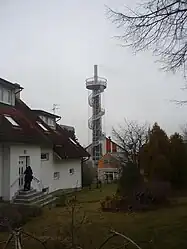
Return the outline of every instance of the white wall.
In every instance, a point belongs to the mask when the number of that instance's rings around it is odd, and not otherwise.
[[[2,145],[0,145],[0,197],[2,197],[2,193],[3,181],[2,182],[3,178],[2,179],[3,172],[3,155],[2,151],[3,153],[2,149]]]
[[[43,187],[49,187],[50,192],[60,189],[66,189],[78,187],[78,188],[82,186],[81,165],[81,159],[69,160],[54,160],[53,151],[52,149],[42,149],[38,146],[24,145],[12,145],[9,147],[5,147],[2,152],[2,147],[0,147],[0,175],[3,179],[3,183],[0,187],[0,195],[1,192],[5,200],[11,200],[19,189],[19,180],[18,182],[19,174],[19,156],[30,156],[30,165],[33,171],[33,175],[43,183]],[[41,153],[49,153],[49,160],[41,160]],[[54,172],[60,172],[60,179],[54,179]],[[36,189],[36,182],[32,180],[32,187]],[[74,170],[74,174],[71,175],[69,171],[72,167]],[[2,165],[2,159],[3,161],[3,168]]]
[[[10,152],[9,147],[2,144],[0,146],[0,180],[1,180],[0,187],[0,197],[1,197],[5,200],[9,200],[10,190]]]
[[[80,187],[82,186],[81,165],[81,160],[79,159],[72,160],[68,159],[60,160],[55,160],[54,157],[52,149],[42,149],[42,153],[49,153],[49,160],[42,160],[41,163],[41,171],[40,178],[44,187],[49,187],[49,191],[51,192],[60,189],[67,189],[71,188]],[[60,179],[54,179],[54,172],[60,172]],[[69,172],[69,171],[73,167],[75,172],[72,176]]]
[[[22,156],[29,156],[30,158],[30,165],[32,169],[33,173],[33,174],[36,178],[40,179],[41,159],[41,149],[39,146],[23,145],[13,145],[11,146],[10,147],[10,185],[12,185],[19,176],[19,157]],[[18,181],[11,187],[10,192],[10,199],[14,196],[15,192],[19,190],[19,183]],[[33,181],[33,185],[37,183]]]

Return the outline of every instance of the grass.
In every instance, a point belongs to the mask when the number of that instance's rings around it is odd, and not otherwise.
[[[93,248],[98,248],[99,246],[109,234],[111,228],[128,236],[129,236],[138,243],[141,247],[146,249],[150,248],[155,249],[166,249],[178,248],[182,249],[187,247],[187,242],[186,238],[187,234],[187,199],[185,198],[180,199],[178,204],[171,208],[164,208],[159,210],[142,213],[132,214],[129,215],[124,213],[104,213],[100,211],[100,200],[104,199],[106,195],[112,195],[115,191],[115,185],[105,185],[101,191],[98,189],[91,190],[85,189],[78,193],[77,192],[77,197],[80,202],[81,207],[76,217],[79,219],[83,214],[85,212],[88,219],[86,223],[81,228],[77,233],[80,244],[86,248],[92,249]],[[35,218],[24,227],[25,231],[32,233],[38,236],[48,236],[56,238],[57,234],[63,237],[71,220],[71,216],[67,209],[62,207],[60,208],[45,208],[42,217]],[[122,240],[118,238],[110,241],[104,248],[119,248],[122,244]],[[30,247],[26,248],[36,248],[34,249],[42,248],[37,244],[33,244],[29,242]],[[6,235],[1,234],[1,238]]]

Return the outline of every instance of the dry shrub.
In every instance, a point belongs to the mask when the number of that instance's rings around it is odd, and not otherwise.
[[[5,218],[8,219],[9,223],[13,229],[14,228],[19,227],[23,225],[28,222],[31,218],[39,216],[42,214],[42,208],[37,206],[32,206],[9,204],[1,204],[0,209],[0,219],[2,222],[3,223]],[[0,226],[0,231],[6,231],[7,229],[7,227],[2,226],[1,228]]]
[[[151,210],[159,207],[164,206],[169,203],[168,201],[168,197],[170,194],[171,187],[169,183],[167,182],[153,182],[149,183],[145,184],[147,185],[142,186],[140,190],[135,192],[131,192],[128,196],[125,196],[115,195],[111,197],[107,196],[104,201],[101,202],[101,209],[104,211],[122,211],[126,212],[133,211],[142,211]]]
[[[169,195],[170,197],[171,191],[171,186],[170,182],[160,181],[151,181],[153,182],[148,182],[146,185],[147,189],[149,190],[152,195],[154,199],[155,204],[162,204],[166,202],[167,202]]]

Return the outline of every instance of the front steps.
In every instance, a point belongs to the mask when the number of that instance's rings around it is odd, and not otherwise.
[[[34,189],[32,189],[28,191],[22,191],[24,190],[19,191],[19,192],[16,196],[13,201],[14,204],[25,205],[30,205],[45,206],[55,201],[57,199],[51,194],[47,194],[43,192],[38,192]]]

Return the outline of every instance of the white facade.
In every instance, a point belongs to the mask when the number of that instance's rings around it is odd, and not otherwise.
[[[0,196],[4,198],[2,199],[9,200],[10,196],[10,150],[8,146],[4,145],[0,145],[0,181],[1,179],[0,186]]]
[[[23,145],[11,145],[10,148],[10,199],[12,199],[12,198],[17,191],[21,188],[23,188],[24,178],[22,182],[19,182],[19,180],[17,180],[22,173],[24,173],[26,166],[31,166],[34,175],[38,180],[40,176],[41,160],[41,150],[39,146]],[[33,184],[36,185],[36,184],[33,180]],[[26,159],[28,159],[27,161],[26,163]],[[38,185],[37,188],[39,187]]]
[[[11,200],[17,193],[21,189],[23,189],[24,180],[24,176],[21,176],[26,168],[26,165],[31,166],[33,173],[34,178],[32,182],[32,187],[40,191],[44,188],[49,188],[49,193],[59,189],[66,189],[78,187],[79,189],[82,185],[81,178],[82,177],[81,170],[81,163],[80,159],[71,160],[65,159],[66,160],[55,159],[52,148],[40,148],[40,146],[35,145],[22,145],[16,144],[14,145],[0,145],[0,196],[5,200]],[[46,159],[41,159],[45,157],[46,155]]]
[[[41,169],[40,178],[44,187],[44,188],[49,187],[49,191],[51,192],[55,191],[59,189],[80,188],[82,185],[81,161],[80,159],[73,159],[75,160],[67,159],[61,160],[57,158],[54,154],[52,149],[42,149],[42,153],[46,153],[49,155],[48,160],[41,160]],[[50,166],[53,165],[52,167]]]
[[[99,168],[98,171],[98,179],[102,181],[103,182],[111,182],[115,180],[119,179],[120,173],[120,172],[119,168]]]

